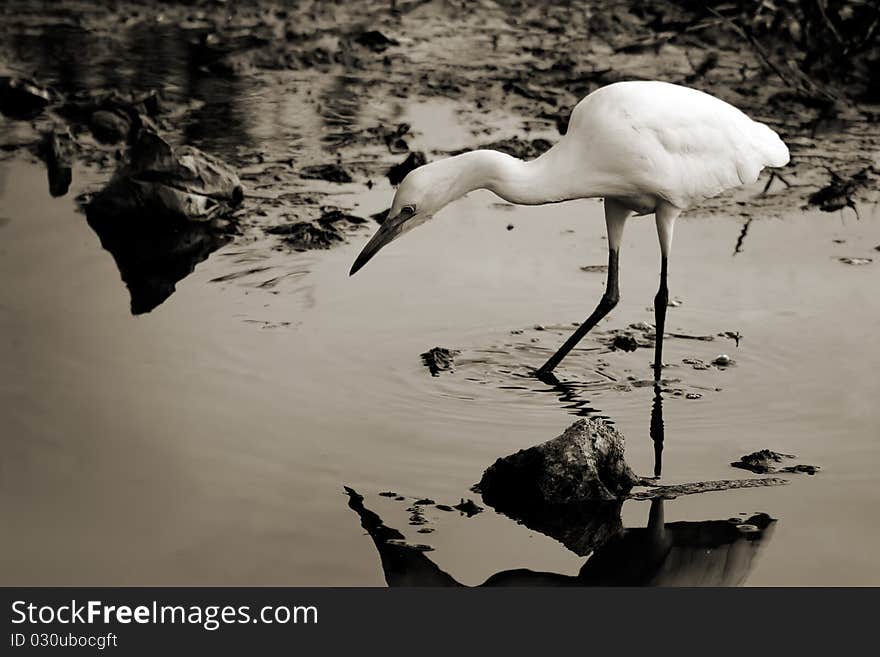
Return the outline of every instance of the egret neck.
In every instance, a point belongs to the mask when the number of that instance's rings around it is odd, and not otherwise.
[[[538,205],[568,200],[583,196],[583,190],[574,192],[570,175],[562,175],[558,167],[553,166],[556,159],[552,149],[536,159],[529,161],[524,161],[507,154],[492,150],[476,150],[439,161],[435,164],[439,173],[448,167],[452,174],[449,186],[450,201],[471,191],[486,188],[510,203],[525,205]]]

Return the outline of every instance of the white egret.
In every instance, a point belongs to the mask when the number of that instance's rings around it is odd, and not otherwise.
[[[354,274],[385,245],[431,217],[450,202],[476,189],[487,189],[513,204],[536,205],[590,197],[603,197],[609,248],[607,288],[595,310],[536,374],[545,378],[584,336],[619,303],[618,257],[625,221],[632,215],[655,214],[661,253],[660,285],[654,303],[656,324],[654,378],[659,381],[662,364],[662,345],[668,299],[667,266],[676,218],[684,210],[733,187],[756,182],[763,167],[782,167],[790,161],[788,148],[771,128],[753,120],[730,104],[698,90],[659,81],[634,81],[611,84],[592,92],[574,107],[565,136],[537,159],[528,162],[493,150],[476,150],[430,163],[411,171],[400,184],[386,220],[355,260],[350,273]]]

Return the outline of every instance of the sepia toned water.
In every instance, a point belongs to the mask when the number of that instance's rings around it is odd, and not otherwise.
[[[590,314],[604,287],[604,275],[580,270],[606,261],[601,202],[581,201],[552,206],[512,208],[484,191],[458,201],[429,223],[388,247],[355,278],[347,272],[373,225],[328,252],[289,253],[270,238],[234,241],[213,252],[152,312],[135,316],[116,262],[76,206],[75,197],[108,177],[94,165],[77,164],[70,194],[50,198],[43,164],[20,150],[0,160],[0,520],[4,528],[0,581],[5,585],[244,584],[267,585],[383,585],[386,581],[376,548],[350,507],[344,484],[364,495],[366,505],[413,542],[431,545],[430,559],[462,584],[477,585],[499,571],[523,568],[575,576],[586,561],[560,544],[487,509],[473,517],[431,509],[427,534],[408,524],[408,503],[377,495],[384,491],[451,504],[480,497],[468,490],[495,459],[556,436],[581,414],[608,417],[627,438],[626,459],[638,474],[651,475],[655,451],[649,434],[654,391],[638,382],[650,378],[650,349],[610,353],[598,335],[587,340],[556,372],[564,384],[554,389],[528,376],[565,338],[567,327]],[[777,521],[759,549],[734,574],[699,579],[679,568],[677,583],[746,583],[752,585],[880,585],[878,506],[880,352],[877,348],[880,215],[874,207],[830,215],[794,207],[782,217],[755,216],[744,235],[738,206],[730,216],[687,215],[679,219],[670,270],[670,295],[683,303],[668,310],[667,330],[713,341],[669,338],[664,348],[670,386],[703,396],[664,394],[663,482],[676,483],[752,476],[728,463],[762,447],[799,456],[796,462],[822,466],[817,476],[792,475],[790,485],[702,494],[664,502],[665,521],[698,523],[766,512]],[[337,126],[286,96],[257,84],[233,92],[225,82],[182,91],[205,103],[185,130],[185,140],[235,161],[244,153],[331,148],[333,133],[369,121],[369,108],[345,118],[346,78],[323,80]],[[599,329],[618,329],[651,319],[660,260],[652,218],[636,218],[627,224],[621,256],[621,303]],[[472,137],[453,100],[396,102],[394,117],[413,123],[418,148],[467,147]],[[385,180],[369,190],[359,183],[339,190],[338,201],[364,217],[388,207],[393,191]],[[431,378],[418,356],[435,345],[461,350],[455,371]],[[622,511],[625,527],[647,526],[649,502],[627,501]],[[681,359],[710,360],[722,352],[736,360],[732,368],[695,371]],[[875,258],[857,267],[838,261],[843,256]],[[67,83],[86,87],[101,68]],[[20,127],[0,118],[7,137]],[[717,335],[739,331],[740,343]]]

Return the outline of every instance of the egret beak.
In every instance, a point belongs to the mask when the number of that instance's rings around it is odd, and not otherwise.
[[[350,270],[350,276],[360,270],[378,251],[414,226],[417,222],[411,221],[416,215],[403,212],[394,217],[386,219],[379,229],[364,247],[356,259]]]

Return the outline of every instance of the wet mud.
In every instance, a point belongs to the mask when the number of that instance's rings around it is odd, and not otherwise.
[[[878,176],[871,153],[877,142],[875,95],[870,71],[872,34],[862,34],[852,15],[834,28],[838,37],[854,40],[846,55],[859,65],[841,67],[831,43],[820,61],[803,55],[803,36],[775,41],[794,71],[783,72],[778,53],[770,57],[762,40],[773,34],[769,20],[795,25],[815,39],[829,37],[814,15],[796,13],[749,17],[730,6],[591,2],[586,12],[565,4],[551,4],[546,12],[519,2],[482,3],[478,11],[460,12],[445,3],[366,3],[353,7],[303,4],[289,7],[266,1],[226,8],[211,2],[154,7],[122,3],[112,15],[89,3],[62,3],[38,10],[12,1],[2,13],[5,46],[0,51],[10,75],[0,79],[0,110],[10,118],[30,120],[37,131],[70,122],[79,157],[102,166],[108,162],[102,147],[123,144],[145,121],[177,141],[194,141],[211,154],[230,158],[252,184],[242,215],[267,215],[255,225],[266,230],[278,211],[315,208],[284,195],[297,186],[321,204],[334,190],[309,185],[311,180],[336,185],[369,185],[387,173],[392,185],[425,160],[466,149],[411,150],[412,125],[394,120],[395,102],[409,104],[454,97],[457,111],[471,127],[467,148],[493,148],[527,159],[540,155],[565,128],[569,109],[583,96],[602,85],[622,79],[663,79],[695,86],[730,101],[778,129],[793,149],[792,164],[772,179],[767,173],[764,192],[743,191],[710,202],[697,212],[719,211],[764,216],[809,203],[829,212],[856,206],[876,192]],[[295,141],[310,123],[338,159],[329,163],[311,146],[289,150],[245,138],[239,109],[228,116],[205,115],[206,101],[198,92],[215,86],[219,92],[209,105],[232,113],[244,88],[280,90],[300,107],[304,126],[292,126]],[[144,66],[151,57],[159,61],[156,73],[110,84],[107,68],[116,66],[127,41],[138,49],[124,66]],[[69,64],[74,76],[51,62],[53,48],[84,51],[86,60]],[[57,33],[56,42],[44,55],[38,51],[39,39]],[[182,96],[177,76],[198,93]],[[13,75],[22,70],[36,71],[35,79]],[[476,23],[493,25],[493,30],[474,30]],[[6,142],[5,148],[24,146],[27,142]],[[850,87],[834,86],[840,79],[849,79]],[[499,122],[499,107],[510,119]],[[226,137],[239,140],[226,148]],[[322,81],[336,78],[328,89]]]

